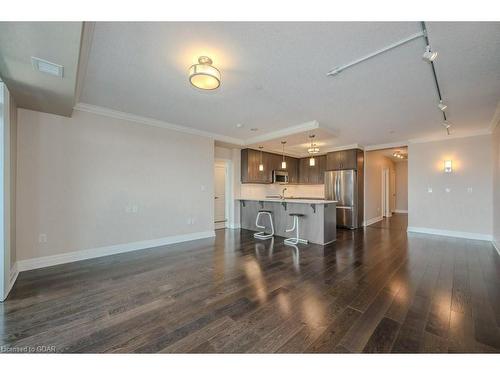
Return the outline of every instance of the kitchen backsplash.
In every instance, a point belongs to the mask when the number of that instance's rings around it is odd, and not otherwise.
[[[255,199],[264,198],[269,195],[279,195],[286,186],[287,189],[284,196],[302,197],[315,198],[324,198],[324,185],[291,185],[269,184],[241,184],[241,192],[240,197],[245,198],[250,198]]]

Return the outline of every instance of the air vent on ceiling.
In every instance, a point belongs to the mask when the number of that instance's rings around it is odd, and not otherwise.
[[[47,74],[60,77],[62,78],[63,77],[64,67],[61,65],[56,64],[36,57],[31,57],[32,63],[34,69]]]

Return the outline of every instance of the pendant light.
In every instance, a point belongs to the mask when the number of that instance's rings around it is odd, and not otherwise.
[[[286,164],[284,150],[286,142],[287,141],[281,141],[282,147],[282,160],[281,167],[282,169],[286,169]]]
[[[309,150],[308,148],[308,151],[310,155],[309,161],[309,165],[310,167],[314,167],[315,165],[315,161],[314,154],[318,153],[319,152],[319,148],[314,144],[314,141],[315,135],[313,134],[309,136],[311,143]]]
[[[262,159],[262,152],[263,146],[259,146],[260,152],[260,159],[259,170],[260,172],[264,171],[264,167]]]

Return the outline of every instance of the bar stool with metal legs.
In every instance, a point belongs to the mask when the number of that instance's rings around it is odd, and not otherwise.
[[[261,215],[267,216],[269,217],[271,232],[270,234],[266,234],[265,231],[259,232],[254,234],[254,237],[258,239],[268,239],[273,237],[274,235],[274,228],[272,216],[272,211],[266,210],[259,210],[259,211],[256,218],[256,225],[257,227],[265,230],[266,226],[260,225],[259,224],[259,219]]]
[[[303,243],[307,244],[308,242],[307,240],[301,239],[299,237],[299,218],[305,216],[304,214],[296,213],[290,213],[290,216],[293,217],[293,224],[292,228],[284,230],[287,232],[291,232],[295,230],[296,230],[296,236],[291,238],[287,238],[284,242],[285,244],[294,245],[298,244],[299,243]]]

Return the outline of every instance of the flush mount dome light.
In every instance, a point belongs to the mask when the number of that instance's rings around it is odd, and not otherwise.
[[[212,60],[208,57],[202,56],[198,58],[198,64],[192,65],[189,69],[189,79],[191,84],[196,87],[200,89],[207,90],[214,90],[220,86],[220,82],[221,76],[219,70],[212,66]]]

